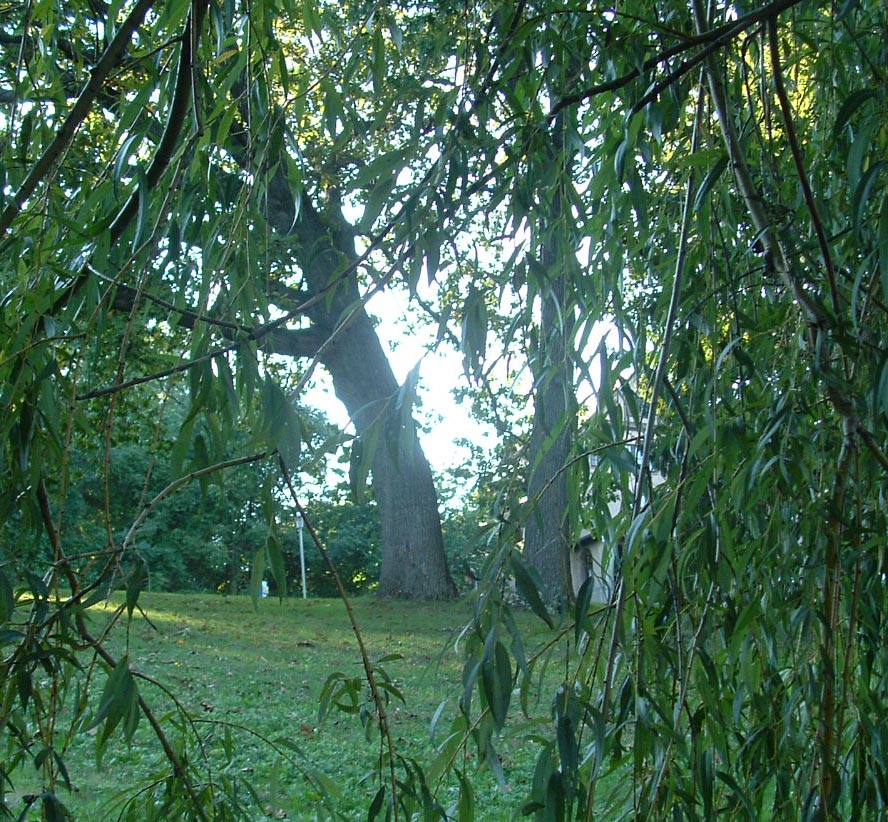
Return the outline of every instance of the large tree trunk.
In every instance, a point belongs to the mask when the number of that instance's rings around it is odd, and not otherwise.
[[[396,403],[399,387],[370,318],[361,303],[355,268],[357,260],[351,228],[333,206],[323,214],[304,192],[298,219],[294,220],[294,201],[287,181],[279,171],[268,186],[267,219],[280,234],[294,238],[304,278],[300,298],[312,301],[306,311],[312,328],[298,331],[278,330],[267,343],[272,350],[293,356],[317,356],[333,378],[334,390],[350,414],[358,434],[367,443],[375,439],[377,444],[372,456],[371,478],[380,513],[382,565],[379,592],[381,596],[414,599],[445,599],[455,597],[457,592],[446,564],[437,498],[432,472],[418,440],[416,425],[411,415],[402,415]],[[378,439],[367,435],[378,429]]]
[[[532,359],[534,415],[529,450],[528,499],[532,507],[525,528],[525,554],[530,565],[537,570],[542,581],[544,597],[553,605],[569,602],[573,595],[571,568],[571,529],[569,520],[568,467],[576,421],[576,403],[572,363],[569,356],[566,334],[571,333],[573,311],[564,303],[568,273],[576,266],[575,245],[564,222],[572,212],[564,202],[565,192],[558,186],[549,210],[538,217],[538,238],[544,281],[540,283],[541,309],[538,349]],[[568,112],[560,112],[552,125],[549,161],[560,168],[562,178],[559,186],[570,186],[573,157],[568,145],[565,118]]]
[[[359,435],[364,437],[377,425],[380,435],[372,459],[372,483],[380,514],[382,554],[379,594],[384,597],[419,599],[445,599],[455,597],[456,591],[446,563],[436,492],[430,467],[421,448],[412,417],[403,418],[395,403],[398,385],[369,317],[361,310],[348,327],[322,355],[322,361],[332,376],[336,393],[351,415]]]

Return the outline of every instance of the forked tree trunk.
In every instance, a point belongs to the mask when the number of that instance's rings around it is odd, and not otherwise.
[[[279,171],[270,182],[266,202],[268,220],[280,234],[295,239],[305,282],[300,297],[312,301],[306,311],[312,328],[298,331],[277,331],[266,343],[271,350],[297,357],[317,357],[331,375],[337,397],[343,402],[365,444],[377,442],[371,457],[371,479],[378,506],[381,526],[381,571],[379,595],[410,599],[450,599],[457,593],[446,563],[437,497],[432,473],[418,440],[415,421],[411,415],[402,415],[396,405],[399,386],[369,316],[361,303],[354,265],[357,260],[352,233],[336,211],[323,215],[304,193],[298,218],[294,221],[294,203],[288,183]]]

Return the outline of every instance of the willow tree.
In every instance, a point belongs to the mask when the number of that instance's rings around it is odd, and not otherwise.
[[[30,452],[42,438],[61,439],[73,416],[35,413],[29,392],[73,398],[75,404],[106,402],[108,431],[114,427],[115,395],[144,380],[166,381],[174,372],[189,373],[192,405],[179,439],[182,451],[206,425],[217,430],[203,442],[225,442],[224,423],[257,406],[252,391],[265,380],[268,402],[262,414],[282,419],[254,427],[271,435],[263,444],[296,461],[300,428],[264,367],[271,354],[295,359],[306,374],[318,363],[328,370],[358,434],[353,454],[360,484],[370,473],[382,520],[384,555],[379,592],[386,597],[447,598],[456,593],[444,559],[435,485],[417,437],[410,385],[399,387],[364,304],[374,277],[382,282],[392,274],[374,270],[368,259],[375,243],[404,216],[394,213],[387,227],[376,222],[382,203],[366,202],[383,169],[366,170],[378,153],[396,148],[409,157],[417,137],[407,128],[391,129],[393,112],[419,118],[417,106],[391,85],[381,94],[382,73],[397,70],[397,51],[384,18],[369,27],[359,8],[342,15],[250,15],[245,7],[210,8],[209,3],[168,4],[158,13],[142,2],[111,21],[108,8],[87,6],[5,21],[6,55],[6,201],[2,216],[9,291],[5,362],[13,371],[4,422],[14,448]],[[140,328],[169,327],[170,347],[181,351],[181,362],[167,373],[141,373],[127,355],[129,340]],[[13,499],[29,486],[29,477],[55,472],[49,464],[31,464],[18,460],[7,493]],[[119,368],[103,372],[91,364],[91,352],[99,340],[119,349]],[[346,223],[340,208],[343,194],[361,217],[359,226]],[[124,317],[117,339],[108,338],[109,311]],[[208,449],[203,468],[222,457]]]
[[[510,6],[494,18],[491,71],[480,74],[479,93],[499,112],[500,163],[489,190],[510,214],[527,213],[528,190],[553,185],[559,166],[540,162],[528,183],[525,163],[552,150],[545,137],[564,112],[576,118],[573,218],[585,243],[564,302],[582,307],[586,321],[609,320],[612,343],[596,349],[603,370],[596,399],[578,433],[577,452],[594,454],[585,488],[575,493],[613,560],[613,598],[603,609],[581,594],[572,615],[579,650],[552,702],[555,731],[542,747],[527,810],[541,818],[733,818],[818,819],[878,818],[886,808],[884,736],[872,720],[883,713],[888,662],[881,636],[888,597],[883,559],[888,433],[886,406],[888,257],[884,155],[886,143],[885,8],[853,3],[840,7],[787,0],[755,7],[651,2],[601,11],[530,3]],[[484,744],[493,745],[511,701],[502,680],[528,674],[523,654],[479,617],[471,653],[496,676],[478,677]],[[588,61],[573,72],[575,51],[560,33],[569,18],[586,28]],[[580,328],[571,338],[576,363],[592,365]],[[623,503],[616,519],[605,515],[614,498]],[[529,598],[542,614],[544,599]]]

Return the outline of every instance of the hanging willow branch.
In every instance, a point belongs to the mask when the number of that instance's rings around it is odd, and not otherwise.
[[[336,567],[301,503],[293,482],[292,476],[284,459],[279,456],[280,469],[294,504],[333,578],[340,599],[346,610],[351,628],[355,636],[361,657],[366,679],[377,713],[380,732],[387,748],[393,819],[397,822],[399,818],[398,801],[398,784],[395,763],[395,746],[390,727],[384,699],[376,680],[375,669],[370,659],[356,615]]]
[[[828,279],[834,314],[838,316],[841,308],[834,264],[825,229],[810,185],[794,123],[791,108],[783,79],[776,14],[769,18],[767,27],[772,71],[776,95],[778,100],[787,137],[796,171],[819,245],[824,266]]]
[[[204,822],[210,822],[187,768],[145,698],[140,694],[138,698],[139,708],[147,720],[176,776],[181,779],[197,817]],[[37,494],[42,520],[51,544],[71,587],[71,603],[79,603],[92,586],[85,589],[81,587],[79,578],[65,557],[59,533],[55,526],[45,482],[41,479],[38,485]],[[116,668],[119,662],[90,631],[82,609],[75,609],[75,624],[80,637],[112,670]],[[56,613],[55,618],[61,618],[64,610],[60,608]]]
[[[657,366],[650,390],[648,413],[642,441],[642,454],[633,504],[633,520],[640,513],[644,492],[648,487],[648,499],[652,498],[653,490],[650,478],[650,469],[657,403],[666,378],[667,366],[681,298],[687,263],[687,249],[693,215],[693,207],[696,184],[695,176],[692,169],[688,177],[671,294]],[[620,573],[612,600],[614,604],[612,630],[608,655],[602,703],[602,721],[606,723],[610,708],[610,695],[613,683],[613,673],[620,650],[621,623],[627,597],[624,575]],[[703,95],[701,74],[691,145],[691,153],[698,149],[700,124],[703,114]],[[590,786],[586,807],[586,819],[591,821],[594,807],[595,781]],[[659,784],[663,774],[661,769],[655,784]]]
[[[131,38],[151,7],[155,4],[155,0],[140,0],[117,29],[115,36],[103,54],[84,88],[55,137],[34,165],[0,216],[0,235],[8,229],[26,201],[49,172],[73,139],[79,127],[88,114],[111,72],[116,68],[125,53]]]

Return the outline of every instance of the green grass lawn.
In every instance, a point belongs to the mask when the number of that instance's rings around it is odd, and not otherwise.
[[[360,678],[363,674],[357,645],[342,604],[335,600],[261,600],[256,611],[247,597],[151,594],[139,600],[151,622],[136,614],[128,631],[123,619],[110,636],[109,647],[118,657],[128,651],[134,671],[148,675],[170,690],[196,720],[199,732],[222,740],[229,732],[231,758],[216,765],[252,784],[267,816],[297,820],[326,817],[319,805],[323,786],[329,789],[333,806],[346,819],[367,818],[367,809],[380,784],[373,771],[380,743],[372,724],[366,735],[357,716],[332,709],[324,723],[318,721],[319,698],[326,678],[335,672]],[[428,767],[455,714],[461,690],[462,657],[453,645],[471,613],[469,603],[403,603],[364,598],[354,604],[371,659],[400,654],[383,666],[405,701],[391,700],[388,710],[397,753]],[[96,731],[78,733],[65,757],[75,791],[61,796],[78,820],[117,819],[122,789],[150,780],[162,763],[155,737],[143,718],[130,746],[116,731],[98,769],[96,762]],[[527,795],[536,753],[533,745],[521,746],[519,737],[547,719],[547,706],[532,707],[537,718],[517,716],[498,746],[507,785],[499,787],[486,767],[479,768],[471,750],[459,765],[473,779],[477,819],[502,820],[517,816]],[[140,680],[139,689],[160,715],[170,712],[172,702],[162,689]],[[93,626],[98,630],[113,612],[113,604],[92,609]],[[438,794],[445,807],[457,800],[456,778]],[[287,759],[264,740],[283,740],[293,754]],[[434,740],[430,735],[432,717],[446,699]]]

